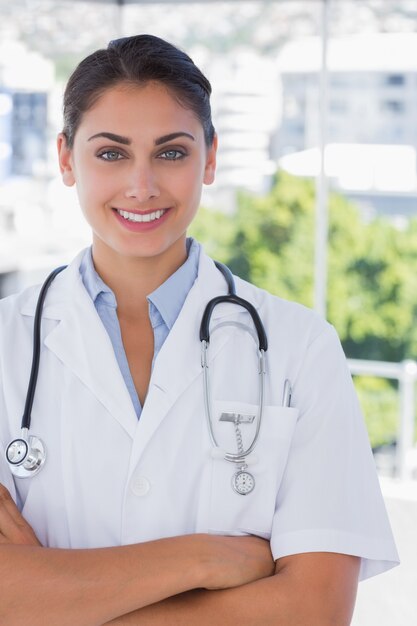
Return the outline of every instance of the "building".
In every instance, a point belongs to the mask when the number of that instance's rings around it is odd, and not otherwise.
[[[328,48],[328,100],[327,143],[339,146],[339,161],[341,168],[334,177],[335,186],[365,206],[368,211],[389,214],[417,215],[417,189],[416,166],[417,136],[417,33],[400,34],[368,34],[330,40]],[[319,145],[319,76],[321,61],[321,41],[317,38],[290,42],[282,50],[277,61],[282,82],[283,96],[281,125],[273,141],[273,157],[277,160],[290,154],[313,149]],[[357,176],[356,187],[350,175],[350,184],[344,185],[343,181],[349,179],[349,168],[360,160],[365,162],[370,156],[374,161],[373,166],[376,171],[396,169],[398,175],[374,176]],[[361,147],[369,144],[378,145],[382,148],[365,154]],[[313,175],[318,166],[318,155],[309,173]],[[352,143],[357,145],[355,157],[352,151]],[[285,167],[288,162],[284,157],[280,165]],[[345,145],[346,159],[342,156]],[[410,167],[414,172],[410,178]],[[386,183],[392,179],[392,186]]]
[[[252,50],[242,49],[224,56],[208,57],[202,64],[213,85],[212,104],[213,121],[219,136],[218,168],[214,185],[205,189],[204,202],[226,210],[233,210],[237,188],[244,188],[255,193],[262,193],[267,191],[276,168],[275,162],[271,160],[270,141],[278,125],[280,101],[280,89],[274,60],[261,55]]]
[[[52,89],[54,77],[53,64],[36,53],[27,51],[22,43],[6,40],[0,44],[0,183],[5,181],[9,176],[32,176],[40,162],[45,162],[47,153],[47,130],[48,126],[47,109],[48,92]]]
[[[13,289],[14,279],[18,274],[35,267],[45,247],[45,238],[49,232],[45,225],[45,209],[43,205],[45,194],[45,173],[49,139],[48,124],[48,98],[54,82],[54,64],[36,53],[29,52],[22,43],[5,39],[0,44],[0,243],[0,296]]]

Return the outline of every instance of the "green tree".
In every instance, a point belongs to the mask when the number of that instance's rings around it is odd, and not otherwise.
[[[387,220],[377,219],[369,223],[364,222],[357,207],[341,195],[331,192],[329,199],[328,296],[327,318],[336,327],[348,356],[358,358],[399,361],[405,358],[417,358],[417,221],[411,221],[406,228],[399,230]],[[259,197],[244,193],[239,194],[237,211],[233,216],[210,210],[202,210],[191,230],[206,246],[210,254],[227,263],[236,274],[284,298],[297,301],[308,306],[313,305],[315,189],[314,182],[293,177],[280,171],[269,194]]]

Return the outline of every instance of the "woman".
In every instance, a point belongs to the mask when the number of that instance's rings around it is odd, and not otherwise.
[[[222,302],[213,311],[208,355],[210,420],[206,421],[199,328],[207,302],[228,292],[224,275],[185,232],[197,212],[202,186],[214,182],[217,140],[211,120],[209,83],[187,55],[157,37],[143,35],[119,40],[83,60],[69,79],[64,98],[64,128],[57,141],[63,183],[77,188],[80,204],[93,233],[92,248],[84,251],[50,284],[42,314],[42,346],[39,376],[32,413],[33,430],[44,440],[48,456],[42,469],[29,480],[13,475],[13,446],[0,464],[2,504],[0,508],[0,615],[4,624],[67,624],[230,624],[349,624],[352,613],[358,576],[365,578],[395,565],[397,556],[383,504],[364,427],[340,344],[331,326],[303,307],[276,298],[236,278],[237,295],[253,304],[266,329],[268,348],[259,369],[265,368],[265,405],[255,449],[235,463],[224,457],[247,450],[252,445],[259,422],[258,338],[246,330],[252,322],[246,308]],[[4,448],[18,436],[32,353],[33,321],[40,288],[34,288],[0,302],[0,438]]]

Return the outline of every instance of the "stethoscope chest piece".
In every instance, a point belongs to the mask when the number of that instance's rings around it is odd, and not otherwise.
[[[37,474],[45,463],[46,455],[45,447],[42,441],[37,437],[32,435],[27,438],[17,438],[10,442],[6,449],[6,458],[9,464],[11,472],[18,478],[28,478]]]

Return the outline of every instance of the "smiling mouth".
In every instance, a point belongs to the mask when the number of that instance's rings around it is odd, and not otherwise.
[[[142,214],[138,213],[129,212],[124,210],[122,210],[115,208],[116,212],[122,217],[128,221],[137,223],[152,222],[161,218],[169,209],[163,209],[152,212]]]

